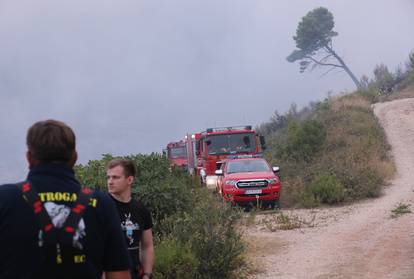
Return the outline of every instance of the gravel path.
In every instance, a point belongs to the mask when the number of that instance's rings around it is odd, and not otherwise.
[[[278,230],[272,232],[255,227],[248,228],[246,235],[250,244],[249,256],[259,269],[255,279],[281,278],[286,279],[299,279],[303,278],[316,279],[381,279],[414,279],[414,214],[405,214],[397,218],[390,218],[391,210],[395,209],[400,203],[408,204],[414,213],[414,99],[403,99],[374,105],[374,111],[385,131],[391,146],[397,169],[396,177],[384,191],[384,195],[379,198],[362,202],[348,206],[313,210],[288,210],[283,213],[298,216],[303,220],[312,220],[312,227],[284,231]]]

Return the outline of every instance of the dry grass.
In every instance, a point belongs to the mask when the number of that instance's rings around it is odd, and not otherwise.
[[[371,104],[370,103],[367,99],[362,96],[352,95],[347,95],[343,96],[335,97],[331,98],[330,107],[332,111],[333,112],[337,112],[344,109],[345,108],[353,107],[354,108],[356,107],[369,109],[371,108]]]
[[[381,155],[377,154],[375,156],[371,156],[373,157],[367,162],[367,166],[377,172],[382,174],[384,181],[386,181],[392,179],[395,175],[396,171],[396,167],[394,162],[390,159],[386,160],[383,159]]]

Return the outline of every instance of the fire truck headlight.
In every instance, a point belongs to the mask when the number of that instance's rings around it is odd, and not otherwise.
[[[225,183],[225,185],[230,185],[234,186],[237,182],[238,181],[232,180],[226,180]]]
[[[216,187],[217,179],[217,177],[213,176],[207,176],[206,179],[206,186],[209,187]]]

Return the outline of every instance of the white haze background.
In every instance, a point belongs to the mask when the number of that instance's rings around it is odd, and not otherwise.
[[[87,1],[17,0],[1,0],[0,5],[0,137],[0,184],[24,179],[27,168],[25,160],[25,132],[34,121],[51,118],[62,120],[72,126],[78,137],[79,162],[84,163],[92,159],[100,159],[103,152],[118,155],[158,152],[170,141],[181,139],[188,132],[201,131],[208,127],[246,124],[257,125],[268,120],[275,110],[284,113],[293,102],[302,107],[312,101],[322,100],[330,91],[335,94],[355,89],[353,83],[345,73],[337,72],[322,77],[323,71],[300,74],[297,64],[287,63],[286,58],[295,47],[293,39],[298,22],[308,11],[320,6],[327,7],[334,15],[338,36],[334,40],[334,48],[357,76],[370,75],[377,64],[384,63],[392,70],[404,65],[414,47],[414,1],[410,0],[347,0],[316,1],[312,0],[277,1],[271,0],[190,0],[162,1],[158,0],[124,1],[94,0]]]

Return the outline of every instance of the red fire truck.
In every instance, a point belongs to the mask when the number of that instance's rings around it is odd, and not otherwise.
[[[219,167],[218,162],[226,158],[230,155],[242,155],[240,154],[252,155],[261,153],[265,148],[264,136],[259,136],[251,126],[234,126],[230,127],[210,128],[203,132],[194,134],[190,134],[186,135],[187,154],[188,169],[191,174],[195,174],[200,176],[202,182],[206,184],[208,188],[215,188],[217,180],[215,172]]]
[[[168,143],[166,149],[166,154],[172,168],[179,167],[186,171],[187,171],[188,167],[187,155],[186,148],[186,142],[182,140],[181,141]]]

